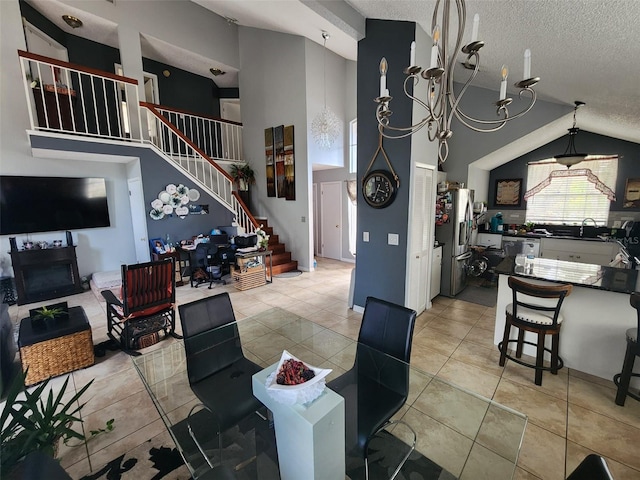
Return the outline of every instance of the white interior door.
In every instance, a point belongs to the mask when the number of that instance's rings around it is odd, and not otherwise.
[[[414,168],[412,179],[409,225],[408,230],[409,245],[407,262],[406,305],[419,313],[430,307],[430,277],[432,257],[435,214],[435,185],[437,179],[434,166],[417,164]]]
[[[342,182],[324,182],[320,184],[321,192],[321,229],[320,233],[321,237],[321,256],[327,258],[341,260],[342,226]]]
[[[26,45],[29,52],[49,57],[66,62],[68,62],[68,52],[66,48],[31,24],[23,20],[23,23]],[[34,69],[31,73],[33,79],[39,78],[42,84],[54,84],[56,81],[55,75],[58,75],[57,81],[70,86],[70,80],[66,75],[59,72],[59,69],[52,69],[48,67],[42,66],[39,70]]]
[[[320,252],[319,223],[320,215],[319,211],[320,207],[320,203],[318,197],[318,187],[317,183],[313,183],[313,216],[314,214],[313,223],[313,236],[314,244],[313,248],[314,256],[318,256]]]
[[[136,259],[137,263],[142,263],[150,261],[150,253],[148,241],[148,236],[146,220],[146,211],[144,202],[144,198],[141,179],[139,178],[129,178],[128,183],[130,206],[133,229],[134,244],[136,255]]]

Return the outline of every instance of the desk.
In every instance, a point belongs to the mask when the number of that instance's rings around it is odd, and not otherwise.
[[[424,472],[427,467],[433,476],[424,473],[423,479],[445,478],[448,472],[455,477],[500,480],[512,479],[527,421],[525,416],[451,384],[412,366],[410,370],[411,388],[407,402],[402,410],[403,419],[416,430],[418,437],[416,449],[402,471],[405,478],[410,478],[411,472]],[[272,366],[273,358],[283,351],[271,339],[276,335],[286,338],[286,349],[294,354],[301,349],[314,353],[313,366],[347,370],[353,365],[357,342],[282,309],[275,308],[236,322],[245,355],[264,367]],[[189,387],[183,342],[176,341],[169,346],[132,359],[156,407],[183,456],[195,479],[202,476],[208,470],[193,443],[181,432],[190,409],[199,402]],[[244,461],[257,457],[244,468],[255,466],[255,470],[245,478],[274,479],[273,472],[278,470],[278,461],[273,446],[259,453],[247,452]],[[387,453],[383,443],[375,457],[370,459],[372,469],[383,461]],[[398,428],[389,437],[397,443],[405,438]],[[345,460],[350,469],[358,468],[350,457]],[[274,439],[273,432],[259,438]],[[304,362],[305,354],[297,354]],[[335,370],[327,380],[337,375]]]
[[[180,250],[176,249],[176,250],[159,254],[154,252],[152,254],[152,261],[158,261],[163,260],[167,258],[175,258],[175,268],[176,286],[184,286],[183,269],[182,264],[185,260]]]

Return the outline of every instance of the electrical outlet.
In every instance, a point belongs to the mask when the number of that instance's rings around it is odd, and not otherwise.
[[[369,242],[369,233],[368,231],[364,231],[363,234],[363,242]]]
[[[388,233],[388,244],[391,245],[399,245],[399,234]]]
[[[304,223],[306,222],[306,217],[304,216],[301,217],[301,222]]]

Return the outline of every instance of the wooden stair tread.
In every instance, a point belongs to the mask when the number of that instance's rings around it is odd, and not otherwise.
[[[274,264],[272,274],[274,275],[278,275],[278,274],[297,270],[297,261],[292,261],[290,262],[277,265]]]

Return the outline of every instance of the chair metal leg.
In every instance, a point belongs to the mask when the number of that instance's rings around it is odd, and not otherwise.
[[[390,425],[397,424],[401,424],[406,426],[410,430],[413,435],[413,440],[409,450],[403,458],[389,479],[390,480],[394,480],[404,465],[411,454],[415,450],[415,446],[417,441],[417,435],[414,429],[410,425],[405,422],[401,420],[397,420],[393,421],[390,420],[377,430],[370,438],[374,437],[376,435],[380,432],[385,429]],[[365,479],[369,480],[368,457],[368,449],[366,449],[364,458],[365,466]]]
[[[635,354],[633,346],[630,342],[628,342],[621,374],[614,375],[614,381],[618,386],[615,403],[620,406],[624,406],[628,391],[635,359]]]
[[[197,404],[192,407],[187,417],[187,425],[189,434],[192,439],[196,445],[198,449],[210,468],[214,468],[214,464],[212,464],[209,458],[205,452],[203,447],[197,439],[193,431],[191,424],[189,420],[191,416],[196,408],[203,408],[213,413],[206,405],[202,404]],[[222,462],[222,432],[218,428],[218,437],[220,460],[220,465]]]

